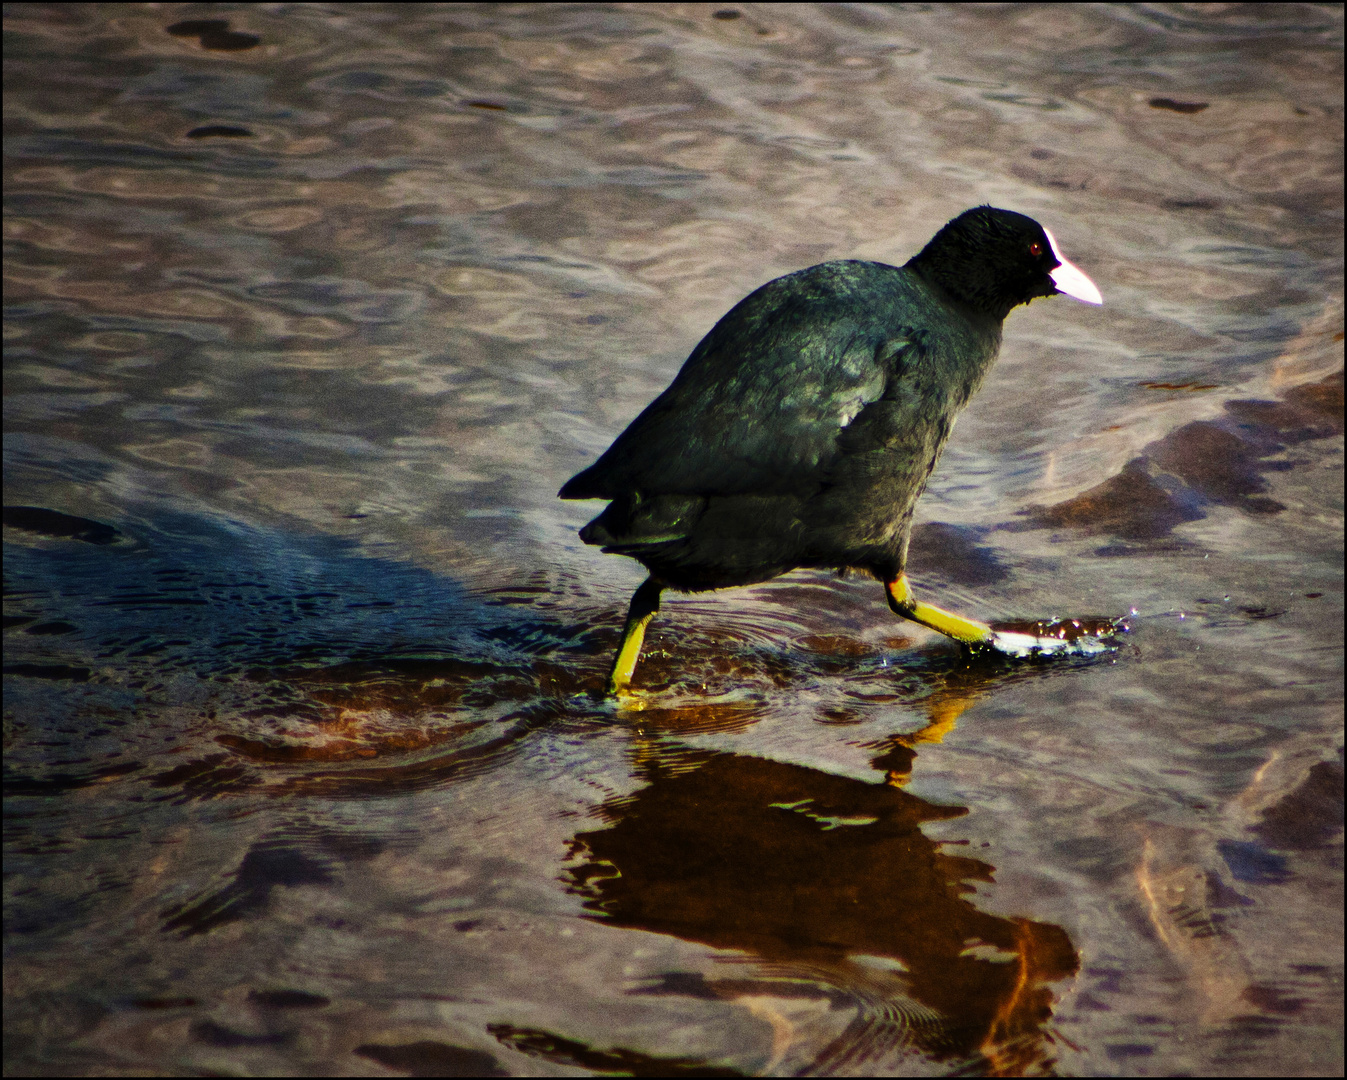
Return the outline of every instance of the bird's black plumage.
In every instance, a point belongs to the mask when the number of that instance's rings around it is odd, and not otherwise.
[[[573,477],[559,492],[563,499],[610,499],[610,505],[580,532],[586,543],[636,558],[650,569],[653,587],[695,591],[761,582],[797,567],[856,567],[889,582],[903,573],[913,512],[955,421],[997,358],[1003,320],[1014,306],[1073,287],[1053,280],[1069,271],[1099,296],[1083,275],[1060,257],[1046,231],[1030,217],[980,206],[953,219],[904,267],[861,261],[836,261],[810,267],[766,283],[731,309],[696,347],[671,385],[632,422],[595,464]]]

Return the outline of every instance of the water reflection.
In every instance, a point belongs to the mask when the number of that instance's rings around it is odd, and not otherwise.
[[[987,915],[971,900],[975,882],[993,882],[992,864],[946,850],[959,842],[929,840],[921,825],[961,817],[966,807],[937,805],[903,791],[920,743],[943,739],[964,709],[996,682],[996,673],[974,669],[940,679],[927,704],[930,722],[924,729],[885,740],[871,763],[886,774],[880,785],[755,756],[694,750],[662,735],[640,734],[632,750],[643,788],[607,802],[596,811],[607,827],[576,834],[568,879],[589,910],[606,922],[744,952],[758,961],[759,974],[710,979],[670,974],[633,993],[690,995],[730,1000],[754,998],[757,1013],[775,1019],[773,1055],[765,1070],[806,1074],[840,1072],[916,1050],[938,1061],[959,1061],[983,1075],[1015,1075],[1049,1070],[1054,1062],[1051,985],[1078,971],[1077,953],[1061,926]],[[844,1031],[807,1060],[799,1060],[798,1033],[770,1001],[803,997],[856,1013]]]

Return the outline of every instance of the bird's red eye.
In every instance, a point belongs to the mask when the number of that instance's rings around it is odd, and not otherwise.
[[[1043,253],[1043,246],[1037,242],[1032,242],[1029,246],[1029,251],[1032,256],[1037,257]]]

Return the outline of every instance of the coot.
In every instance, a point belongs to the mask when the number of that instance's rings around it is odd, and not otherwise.
[[[884,583],[892,611],[974,647],[1021,653],[1068,644],[1081,628],[1011,634],[915,600],[904,573],[913,512],[956,419],[998,357],[1003,320],[1017,305],[1059,293],[1096,305],[1103,301],[1095,285],[1062,255],[1051,234],[1035,220],[1011,211],[981,205],[956,216],[904,267],[853,259],[822,263],[768,282],[734,306],[696,347],[670,386],[629,425],[597,462],[564,484],[561,499],[610,499],[609,506],[579,532],[586,543],[639,560],[651,573],[634,595],[608,683],[608,693],[619,693],[632,678],[647,625],[665,588],[693,592],[762,582],[799,567],[860,569]]]

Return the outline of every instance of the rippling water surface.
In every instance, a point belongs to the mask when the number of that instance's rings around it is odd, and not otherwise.
[[[5,486],[6,1063],[10,1074],[1042,1074],[1339,1074],[1342,1067],[1342,8],[1328,5],[37,5],[7,8]],[[925,594],[986,619],[1137,613],[1123,647],[1095,661],[973,665],[949,642],[891,617],[875,582],[799,572],[762,587],[666,600],[637,675],[640,710],[595,700],[639,566],[583,547],[574,532],[598,507],[554,497],[666,383],[719,314],[766,279],[831,257],[903,262],[949,217],[982,201],[1036,215],[1104,291],[1101,310],[1057,299],[1011,315],[1001,362],[965,416],[918,511],[913,574]]]

